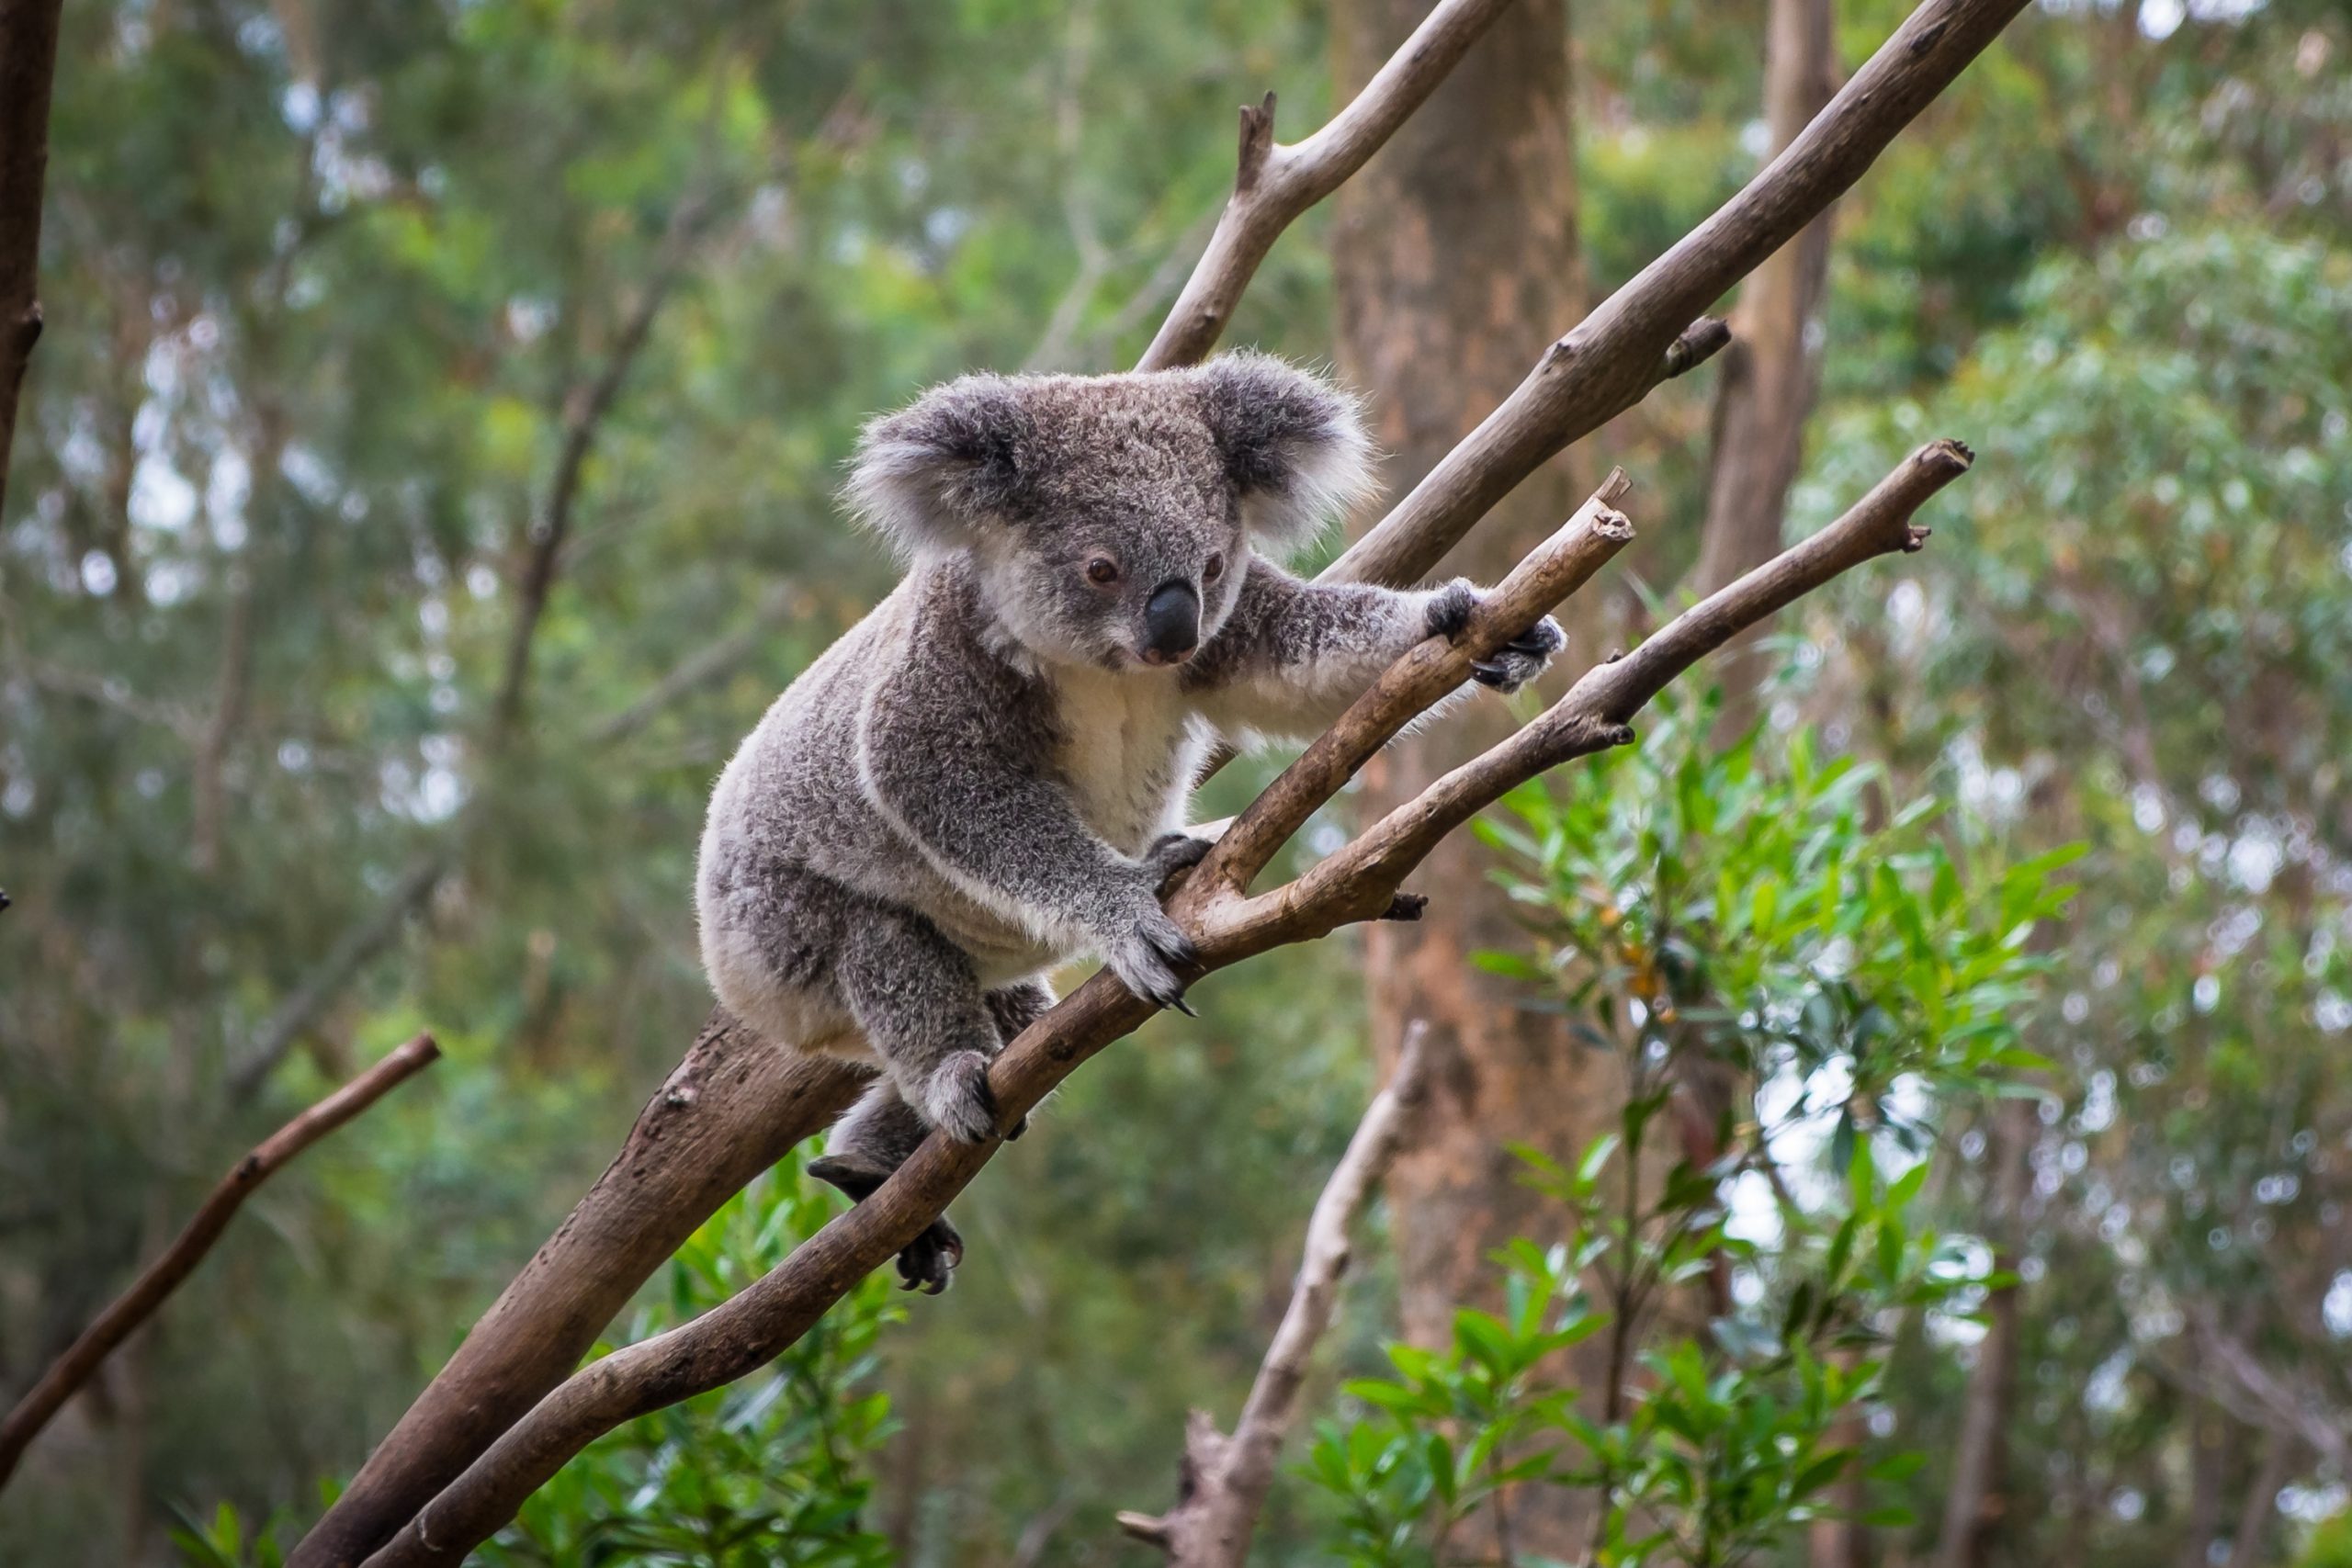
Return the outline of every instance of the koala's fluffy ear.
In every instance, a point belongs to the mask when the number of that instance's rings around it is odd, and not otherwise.
[[[881,534],[904,556],[961,547],[971,542],[974,528],[1013,507],[1023,487],[1023,453],[1030,449],[1030,415],[1019,382],[991,374],[974,374],[932,389],[905,410],[872,420],[862,432],[845,495],[854,514]]]
[[[1194,371],[1203,409],[1242,502],[1245,525],[1271,553],[1283,553],[1310,543],[1325,524],[1373,491],[1372,447],[1353,397],[1325,381],[1269,355],[1243,351],[1220,356]]]

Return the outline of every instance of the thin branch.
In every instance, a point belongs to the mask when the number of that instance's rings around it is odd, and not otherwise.
[[[1917,548],[1925,534],[1909,524],[1910,512],[1967,466],[1964,447],[1940,442],[1920,451],[1838,524],[1678,617],[1630,656],[1593,670],[1553,708],[1497,749],[1450,773],[1295,882],[1254,898],[1233,895],[1225,877],[1238,840],[1229,832],[1176,892],[1168,908],[1198,946],[1197,975],[1216,971],[1275,946],[1315,939],[1349,921],[1380,918],[1393,908],[1403,881],[1443,833],[1548,767],[1630,739],[1626,720],[1666,683],[1747,625],[1860,562],[1884,553]],[[876,1193],[828,1224],[768,1274],[697,1319],[590,1364],[555,1389],[367,1560],[368,1568],[455,1564],[512,1518],[523,1502],[594,1438],[628,1420],[737,1380],[782,1354],[848,1291],[930,1225],[994,1155],[999,1144],[960,1144],[933,1134]],[[1018,1120],[1083,1062],[1143,1022],[1156,1010],[1100,971],[1009,1044],[992,1066],[989,1084],[1007,1125]],[[1403,725],[1410,714],[1381,716]]]
[[[1510,0],[1442,0],[1351,102],[1318,131],[1293,146],[1274,142],[1275,95],[1240,109],[1236,186],[1205,251],[1136,369],[1153,370],[1197,363],[1213,349],[1258,266],[1288,224],[1343,185],[1427,98]]]
[[[6,470],[22,381],[43,325],[38,293],[38,270],[45,177],[50,146],[49,125],[62,0],[0,0],[0,505],[5,505]]]
[[[431,1036],[421,1034],[400,1046],[350,1082],[296,1116],[237,1163],[215,1187],[181,1234],[67,1348],[0,1423],[0,1484],[5,1486],[30,1441],[131,1333],[153,1315],[204,1258],[246,1199],[270,1176],[313,1144],[367,1110],[387,1092],[435,1060],[440,1051]]]
[[[1341,1280],[1351,1260],[1350,1231],[1402,1145],[1412,1118],[1426,1097],[1426,1022],[1418,1020],[1408,1028],[1390,1082],[1374,1097],[1313,1210],[1295,1290],[1230,1438],[1219,1434],[1208,1414],[1195,1409],[1188,1424],[1176,1506],[1163,1517],[1121,1512],[1116,1522],[1131,1537],[1161,1546],[1179,1568],[1241,1568],[1283,1443],[1294,1422],[1310,1357],[1332,1323]]]
[[[1486,512],[1550,457],[1640,400],[1657,381],[1689,366],[1691,346],[1676,342],[1702,312],[1855,183],[1882,150],[2022,10],[2027,0],[1925,0],[1792,144],[1736,195],[1550,347],[1520,387],[1326,574],[1342,581],[1414,581],[1430,572]]]

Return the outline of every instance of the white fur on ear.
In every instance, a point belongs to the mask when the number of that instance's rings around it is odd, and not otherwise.
[[[1219,356],[1193,371],[1205,419],[1218,442],[1241,502],[1245,527],[1272,554],[1288,554],[1313,542],[1325,525],[1377,490],[1373,466],[1375,454],[1354,397],[1320,378],[1269,355],[1244,350]]]
[[[883,536],[902,557],[961,548],[972,543],[974,525],[1012,504],[1023,481],[1022,450],[1026,446],[1031,420],[1017,380],[982,372],[934,388],[906,409],[868,422],[862,433],[843,496],[854,516]]]

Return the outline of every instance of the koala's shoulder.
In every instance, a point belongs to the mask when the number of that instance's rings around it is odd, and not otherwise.
[[[901,603],[883,667],[867,691],[865,727],[873,741],[892,747],[974,745],[1017,730],[1048,708],[1041,682],[1007,649],[987,610],[977,580],[966,562],[952,560],[931,563],[900,586]]]

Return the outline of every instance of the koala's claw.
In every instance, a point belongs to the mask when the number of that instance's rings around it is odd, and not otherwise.
[[[998,1105],[988,1077],[990,1056],[978,1050],[962,1050],[950,1055],[933,1069],[924,1086],[922,1107],[926,1122],[961,1142],[975,1144],[987,1142],[998,1135]]]
[[[1152,918],[1139,920],[1128,937],[1114,945],[1108,955],[1109,967],[1131,993],[1159,1007],[1172,1009],[1190,1016],[1197,1016],[1184,998],[1185,982],[1177,971],[1197,963],[1196,948],[1172,920],[1155,909]]]
[[[1508,694],[1515,691],[1543,671],[1552,656],[1564,645],[1565,637],[1556,622],[1547,615],[1503,648],[1491,660],[1473,661],[1472,677],[1480,683]]]
[[[1465,580],[1457,579],[1436,591],[1427,607],[1425,624],[1427,636],[1441,636],[1451,641],[1458,637],[1466,627],[1479,602],[1479,595],[1476,587]]]
[[[963,1240],[953,1225],[943,1217],[933,1222],[899,1254],[896,1265],[902,1291],[918,1291],[928,1295],[940,1295],[951,1285],[954,1271],[961,1263],[965,1251]]]
[[[1161,835],[1146,852],[1144,859],[1161,881],[1176,871],[1196,865],[1214,846],[1212,840],[1196,837],[1187,832],[1176,831]]]

